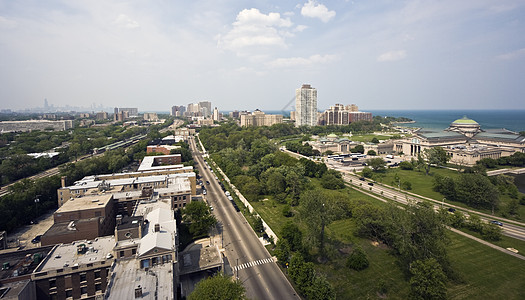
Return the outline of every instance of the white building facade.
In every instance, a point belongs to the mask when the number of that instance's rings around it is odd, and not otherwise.
[[[301,88],[296,89],[296,100],[295,105],[296,111],[295,115],[296,121],[296,126],[303,126],[301,125],[313,126],[317,125],[317,89],[313,88],[308,84],[303,84]]]

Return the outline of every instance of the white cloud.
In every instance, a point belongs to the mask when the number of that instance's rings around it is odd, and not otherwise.
[[[511,60],[519,58],[525,56],[525,48],[521,48],[521,49],[507,53],[497,56],[498,59],[503,60]]]
[[[139,23],[137,21],[133,20],[128,16],[124,14],[121,14],[115,19],[114,24],[115,24],[120,27],[130,29],[132,29],[140,27]]]
[[[272,61],[267,64],[270,68],[286,68],[291,67],[308,66],[316,64],[320,64],[327,63],[335,61],[339,58],[337,55],[322,55],[316,54],[306,58],[302,57],[280,58],[276,59]]]
[[[305,3],[301,9],[301,14],[306,17],[315,18],[317,18],[326,23],[326,22],[330,21],[334,16],[335,18],[336,13],[334,10],[330,11],[326,6],[322,4],[318,4],[315,0],[310,0],[306,3]]]
[[[399,50],[397,51],[392,51],[381,54],[377,59],[378,62],[382,62],[397,61],[402,60],[406,58],[406,51],[404,50]]]
[[[308,26],[304,25],[299,25],[295,27],[294,31],[297,32],[301,32],[308,28]]]
[[[281,18],[279,13],[262,14],[258,9],[253,8],[243,10],[237,15],[236,20],[233,24],[233,28],[225,35],[222,41],[225,47],[234,50],[240,50],[243,48],[253,46],[273,46],[286,47],[285,41],[285,37],[290,36],[290,32],[286,29],[294,24],[287,18]]]

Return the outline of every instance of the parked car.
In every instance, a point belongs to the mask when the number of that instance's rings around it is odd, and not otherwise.
[[[448,211],[452,213],[453,213],[457,210],[456,209],[451,207],[452,208],[448,208]]]
[[[34,244],[35,244],[39,243],[41,240],[42,235],[38,235],[36,236],[35,237],[35,238],[30,241]]]

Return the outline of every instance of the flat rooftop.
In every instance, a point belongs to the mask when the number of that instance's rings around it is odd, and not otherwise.
[[[104,194],[100,195],[96,195],[90,196],[91,195],[71,199],[63,204],[55,213],[55,214],[68,212],[82,210],[92,209],[102,207],[104,207],[112,200],[113,196],[112,194]]]
[[[135,259],[130,259],[126,260],[118,260],[112,273],[117,274],[106,291],[106,295],[107,299],[135,299],[135,290],[139,285],[142,289],[142,299],[174,299],[174,292],[177,288],[174,288],[174,277],[173,264],[168,263],[152,266],[147,272],[138,268],[139,262]]]
[[[60,244],[49,253],[46,261],[43,262],[35,272],[47,271],[61,269],[67,266],[72,267],[76,265],[84,265],[90,263],[106,261],[107,259],[109,261],[113,259],[106,256],[112,252],[115,242],[114,236],[108,236],[106,237],[100,237],[90,241],[84,240],[78,241],[68,244]],[[83,254],[77,254],[77,246],[84,243],[88,250]]]
[[[217,245],[216,246],[194,249],[187,251],[183,251],[181,254],[182,259],[180,262],[180,275],[189,274],[223,266],[223,262],[221,254]]]

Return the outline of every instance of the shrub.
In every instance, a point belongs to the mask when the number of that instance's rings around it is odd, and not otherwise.
[[[360,271],[365,269],[369,266],[369,262],[367,257],[363,250],[359,247],[354,249],[348,258],[346,263],[347,267],[348,267],[357,271]]]

